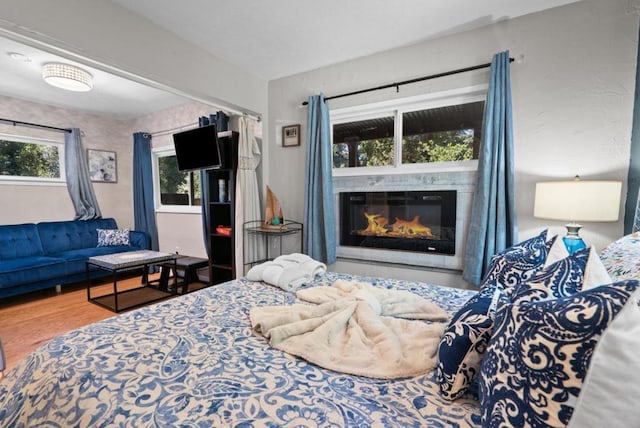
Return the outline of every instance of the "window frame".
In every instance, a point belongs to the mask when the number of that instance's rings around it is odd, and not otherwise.
[[[165,147],[152,148],[152,164],[153,186],[154,201],[155,211],[161,213],[201,214],[202,210],[201,205],[165,205],[161,203],[159,172],[159,157],[175,156],[175,148],[171,146],[163,146]],[[197,173],[200,171],[193,171],[193,173]]]
[[[0,175],[0,185],[34,185],[57,186],[66,186],[65,142],[49,139],[10,134],[0,133],[0,139],[8,141],[29,144],[37,144],[50,146],[54,146],[58,148],[58,158],[60,173],[60,177],[56,178],[21,176],[12,176]]]
[[[332,131],[333,125],[338,124],[390,116],[394,117],[394,142],[393,165],[387,166],[339,168],[332,167],[333,176],[390,175],[395,174],[406,174],[424,172],[460,171],[477,170],[478,160],[420,163],[402,164],[402,115],[409,112],[427,109],[480,101],[486,101],[486,94],[488,90],[488,85],[484,84],[452,90],[368,104],[329,110]],[[331,146],[333,149],[333,131],[331,137]]]

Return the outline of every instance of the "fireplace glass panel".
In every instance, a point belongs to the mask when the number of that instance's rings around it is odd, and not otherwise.
[[[456,191],[408,191],[404,192],[349,192],[340,194],[340,215],[341,229],[340,244],[344,246],[353,246],[405,251],[412,251],[432,253],[455,254],[456,195]]]

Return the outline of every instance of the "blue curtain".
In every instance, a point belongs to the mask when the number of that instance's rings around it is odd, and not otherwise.
[[[514,157],[509,52],[505,51],[495,55],[492,61],[490,83],[485,106],[483,129],[479,159],[477,183],[474,195],[464,262],[463,278],[473,284],[479,284],[493,255],[513,245],[517,236],[517,223],[515,201]]]
[[[307,254],[314,259],[329,264],[334,263],[336,258],[335,216],[332,177],[332,153],[330,128],[328,108],[322,95],[310,96],[308,104],[307,149],[306,189],[304,215],[305,233],[304,241]]]
[[[639,43],[637,54],[636,82],[635,91],[630,154],[630,161],[627,179],[627,191],[625,207],[624,230],[624,235],[640,230],[640,130],[640,45]]]
[[[139,132],[133,134],[134,140],[133,163],[133,184],[134,214],[135,230],[146,232],[150,238],[151,245],[151,249],[157,251],[159,249],[153,192],[152,162],[151,155],[151,134]]]
[[[78,128],[74,128],[69,132],[65,133],[65,161],[67,188],[74,206],[76,220],[85,220],[97,218],[101,218],[101,213],[90,178],[87,157],[81,139],[81,133]]]

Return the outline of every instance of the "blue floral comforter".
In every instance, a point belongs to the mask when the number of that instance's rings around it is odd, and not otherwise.
[[[296,297],[272,286],[239,279],[117,316],[62,335],[40,348],[11,370],[0,384],[0,427],[149,427],[251,427],[258,426],[355,427],[378,426],[426,427],[479,426],[478,402],[471,398],[461,398],[452,403],[441,398],[432,374],[391,381],[347,375],[323,369],[269,347],[265,339],[251,330],[247,311],[254,306],[292,304]],[[473,292],[413,282],[357,277],[381,287],[409,290],[434,301],[452,313],[469,298]],[[352,279],[347,275],[328,273],[313,284],[331,283],[338,278]]]

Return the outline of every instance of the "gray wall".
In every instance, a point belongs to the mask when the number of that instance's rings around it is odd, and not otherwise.
[[[306,136],[306,109],[300,105],[309,95],[323,93],[327,96],[488,62],[495,53],[508,49],[513,57],[524,56],[523,61],[511,65],[514,115],[517,206],[520,238],[524,239],[547,227],[554,233],[566,234],[562,223],[536,219],[532,217],[534,188],[537,181],[570,178],[578,174],[585,179],[614,179],[626,181],[629,156],[638,28],[638,15],[625,12],[626,0],[584,0],[573,4],[404,48],[378,54],[269,82],[269,130],[268,132],[271,172],[267,182],[278,195],[291,218],[301,218],[303,213],[305,153],[306,143],[298,148],[280,147],[281,126],[300,122]],[[399,95],[392,89],[330,101],[330,108],[338,108],[486,83],[489,71],[483,70],[401,87]],[[586,224],[581,234],[586,241],[599,249],[623,233],[622,215],[617,223]],[[430,274],[398,268],[340,263],[334,268],[353,271],[362,270],[383,276],[437,278]]]
[[[78,127],[83,133],[82,140],[85,148],[112,151],[117,152],[117,183],[93,183],[97,199],[104,217],[115,217],[120,227],[133,227],[132,190],[132,152],[131,145],[132,137],[126,122],[86,113],[7,97],[0,96],[0,117],[64,128]],[[68,220],[73,219],[75,212],[67,190],[66,185],[37,184],[29,183],[20,185],[0,183],[0,198],[4,207],[0,210],[0,224],[10,224],[30,222]],[[64,133],[24,127],[16,127],[0,124],[0,133],[12,135],[32,137],[64,142]]]

